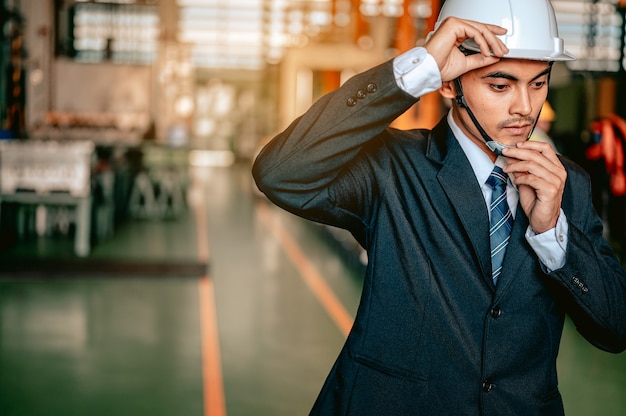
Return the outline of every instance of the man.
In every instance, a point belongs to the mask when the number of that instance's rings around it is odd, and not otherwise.
[[[415,48],[346,82],[341,88],[323,97],[265,147],[252,169],[259,188],[276,204],[302,217],[348,229],[367,250],[369,261],[355,324],[313,407],[311,415],[563,415],[555,363],[566,313],[587,340],[601,349],[617,353],[626,349],[626,275],[602,234],[602,224],[592,207],[588,176],[572,162],[557,156],[547,143],[527,141],[547,92],[552,61],[571,59],[556,31],[555,16],[548,0],[446,0],[437,25],[423,48]],[[387,126],[423,94],[436,90],[454,102],[450,113],[432,130],[399,131]],[[491,183],[510,178],[499,187]]]

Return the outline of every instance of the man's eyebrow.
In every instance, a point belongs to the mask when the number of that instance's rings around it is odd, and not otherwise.
[[[519,81],[519,78],[511,74],[505,72],[499,71],[494,71],[496,72],[489,73],[484,76],[483,75],[483,79],[492,78],[501,78],[516,82],[517,81]],[[533,78],[530,80],[533,81],[537,79],[550,73],[551,68],[546,68],[546,69],[538,74]]]

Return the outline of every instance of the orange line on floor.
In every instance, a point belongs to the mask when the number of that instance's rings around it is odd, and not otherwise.
[[[212,281],[207,276],[203,276],[199,281],[200,312],[201,316],[202,354],[203,359],[204,403],[204,416],[225,416],[226,412],[225,399],[223,387],[223,380],[221,368],[221,358],[219,344],[219,338],[217,320],[215,309],[215,301],[214,286]]]
[[[200,278],[198,283],[201,335],[203,391],[204,407],[204,416],[226,416],[226,408],[220,350],[218,324],[215,301],[214,282],[206,275]],[[198,255],[199,261],[209,262],[209,243],[206,199],[202,198],[197,202],[194,210],[197,234]]]
[[[350,315],[321,275],[297,243],[288,232],[271,212],[267,206],[263,204],[258,204],[258,212],[260,217],[265,224],[273,233],[278,240],[286,254],[298,270],[301,276],[334,322],[342,333],[347,336],[353,324],[353,319]]]

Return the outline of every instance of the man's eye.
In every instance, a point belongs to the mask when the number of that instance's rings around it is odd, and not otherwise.
[[[506,89],[507,87],[507,85],[503,84],[491,84],[491,88],[498,91],[502,91]]]
[[[535,88],[542,88],[545,84],[546,86],[546,81],[538,81],[533,84]]]

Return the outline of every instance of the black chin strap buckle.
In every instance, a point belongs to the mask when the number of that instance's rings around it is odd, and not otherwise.
[[[460,79],[460,77],[458,77],[454,79],[454,82],[456,91],[456,95],[455,99],[457,104],[458,105],[463,108],[468,109],[468,105],[465,99]]]
[[[467,102],[466,104],[465,98],[463,94],[460,94],[455,97],[455,98],[457,105],[458,105],[463,108],[467,109],[468,107]]]

